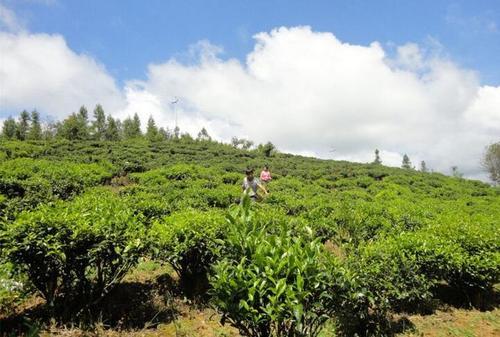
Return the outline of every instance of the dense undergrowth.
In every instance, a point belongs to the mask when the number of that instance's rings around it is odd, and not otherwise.
[[[179,286],[183,295],[216,308],[225,323],[231,324],[248,336],[317,336],[326,321],[337,335],[384,335],[390,332],[390,314],[402,311],[431,311],[441,299],[438,290],[445,287],[453,290],[456,302],[481,308],[497,304],[494,288],[500,277],[500,190],[480,182],[376,165],[322,160],[277,153],[268,158],[258,151],[244,151],[213,142],[175,139],[157,142],[139,140],[131,142],[27,142],[3,141],[0,145],[0,329],[11,329],[9,318],[23,316],[22,303],[34,293],[44,298],[43,313],[59,322],[90,327],[103,309],[103,301],[111,296],[125,275],[142,259],[170,265],[179,277]],[[242,173],[247,166],[260,167],[267,163],[273,171],[273,180],[268,185],[270,193],[261,203],[251,203],[241,196]],[[34,324],[44,325],[44,317],[35,318]]]

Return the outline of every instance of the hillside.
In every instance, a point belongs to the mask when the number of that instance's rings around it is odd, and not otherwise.
[[[379,165],[317,159],[280,153],[267,156],[260,150],[239,150],[227,144],[183,138],[164,141],[50,141],[42,142],[0,141],[0,332],[9,335],[36,329],[60,331],[75,325],[86,331],[143,331],[160,335],[179,334],[179,327],[211,316],[218,335],[276,336],[325,335],[385,335],[401,332],[401,315],[430,314],[443,307],[489,310],[498,318],[498,284],[500,276],[500,189],[475,181]],[[242,199],[241,184],[246,166],[255,168],[258,173],[265,163],[271,168],[273,179],[267,186],[269,193],[260,203]],[[224,320],[226,327],[218,326],[213,315]]]

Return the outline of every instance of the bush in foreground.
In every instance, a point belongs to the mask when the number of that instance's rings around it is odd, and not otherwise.
[[[25,273],[30,281],[51,307],[59,307],[69,313],[97,301],[111,290],[123,277],[130,268],[136,264],[138,259],[147,247],[146,230],[139,216],[135,215],[120,199],[107,190],[96,189],[70,202],[58,202],[53,205],[45,205],[33,212],[22,213],[15,222],[8,224],[0,238],[3,256],[16,268],[17,273]]]
[[[294,235],[297,229],[290,230],[285,222],[278,228],[274,227],[271,232],[261,223],[253,220],[249,210],[248,199],[244,199],[244,205],[236,210],[230,218],[229,234],[226,240],[226,257],[214,266],[214,274],[211,279],[212,288],[211,292],[215,306],[222,314],[222,323],[228,322],[237,328],[243,335],[255,337],[272,336],[317,336],[326,321],[342,306],[343,296],[347,291],[346,272],[332,256],[324,251],[324,247],[318,239],[313,239],[310,231],[305,230],[299,235]]]

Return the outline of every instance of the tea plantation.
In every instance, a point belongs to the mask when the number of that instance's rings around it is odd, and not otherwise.
[[[129,326],[118,319],[103,322],[111,327],[141,329],[177,320],[178,305],[213,308],[223,324],[242,336],[381,336],[394,334],[394,317],[401,313],[429,313],[444,302],[461,307],[485,309],[498,306],[498,285],[500,277],[500,190],[484,183],[407,169],[390,168],[379,164],[360,164],[241,149],[212,141],[182,138],[160,141],[0,141],[0,335],[36,334],[50,325],[77,326],[88,332],[119,308],[110,306],[129,276],[138,270],[155,275],[162,286],[156,289],[165,309],[161,315],[146,316],[144,308],[155,307],[150,297],[141,298],[134,314],[128,316]],[[241,185],[245,168],[251,166],[258,172],[265,163],[270,166],[274,178],[266,185],[270,192],[259,203],[242,196]],[[144,265],[160,266],[149,270]]]

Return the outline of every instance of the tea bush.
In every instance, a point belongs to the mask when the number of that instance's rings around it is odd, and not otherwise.
[[[155,256],[163,261],[170,263],[180,277],[181,285],[186,289],[192,288],[192,295],[200,294],[198,293],[206,287],[207,274],[211,265],[217,259],[218,248],[225,236],[226,221],[222,212],[215,210],[207,211],[203,212],[194,210],[184,210],[186,211],[177,212],[154,222],[151,229],[151,237],[152,237]]]
[[[222,315],[222,323],[228,322],[239,329],[240,333],[246,336],[318,336],[323,325],[335,312],[341,309],[349,288],[346,278],[346,273],[333,256],[325,252],[320,240],[312,238],[312,231],[305,229],[297,236],[285,222],[278,227],[268,228],[265,223],[254,221],[253,216],[248,209],[248,197],[244,205],[229,218],[229,234],[225,241],[227,253],[226,257],[215,265],[211,282],[212,288],[211,293],[215,305]]]
[[[60,140],[37,142],[0,141],[0,255],[9,261],[8,280],[27,277],[22,286],[32,283],[54,307],[80,308],[100,299],[142,255],[172,264],[189,292],[206,294],[206,274],[213,270],[214,299],[226,319],[242,329],[293,335],[315,333],[327,316],[331,317],[337,333],[347,336],[375,333],[383,334],[387,318],[394,311],[426,307],[435,300],[436,286],[446,284],[457,290],[458,302],[468,302],[471,293],[492,290],[499,279],[500,190],[480,182],[376,165],[317,159],[278,153],[266,158],[257,150],[243,151],[218,142],[196,141],[185,136],[178,139],[150,142],[144,139],[121,141],[72,141]],[[240,201],[245,167],[261,168],[264,163],[271,167],[273,180],[267,185],[271,193],[260,202],[251,204],[252,212],[232,211],[229,224],[225,218],[226,210]],[[110,185],[96,190],[95,185]]]
[[[146,250],[148,246],[146,231],[140,215],[135,215],[129,207],[109,191],[101,189],[96,189],[70,202],[57,202],[52,205],[44,205],[35,211],[22,213],[14,222],[7,224],[5,231],[1,233],[2,254],[15,268],[18,273],[24,273],[50,306],[61,305],[61,308],[74,308],[96,300],[108,293],[113,286],[117,284],[130,268],[136,264],[138,259]]]
[[[0,164],[0,193],[9,198],[16,198],[15,204],[11,206],[13,210],[19,211],[36,207],[40,203],[49,201],[55,199],[67,199],[82,192],[86,186],[87,187],[104,183],[107,179],[111,179],[113,172],[112,166],[108,163],[78,164],[62,161],[57,162],[42,160],[38,160],[27,158],[19,158],[7,161]]]

